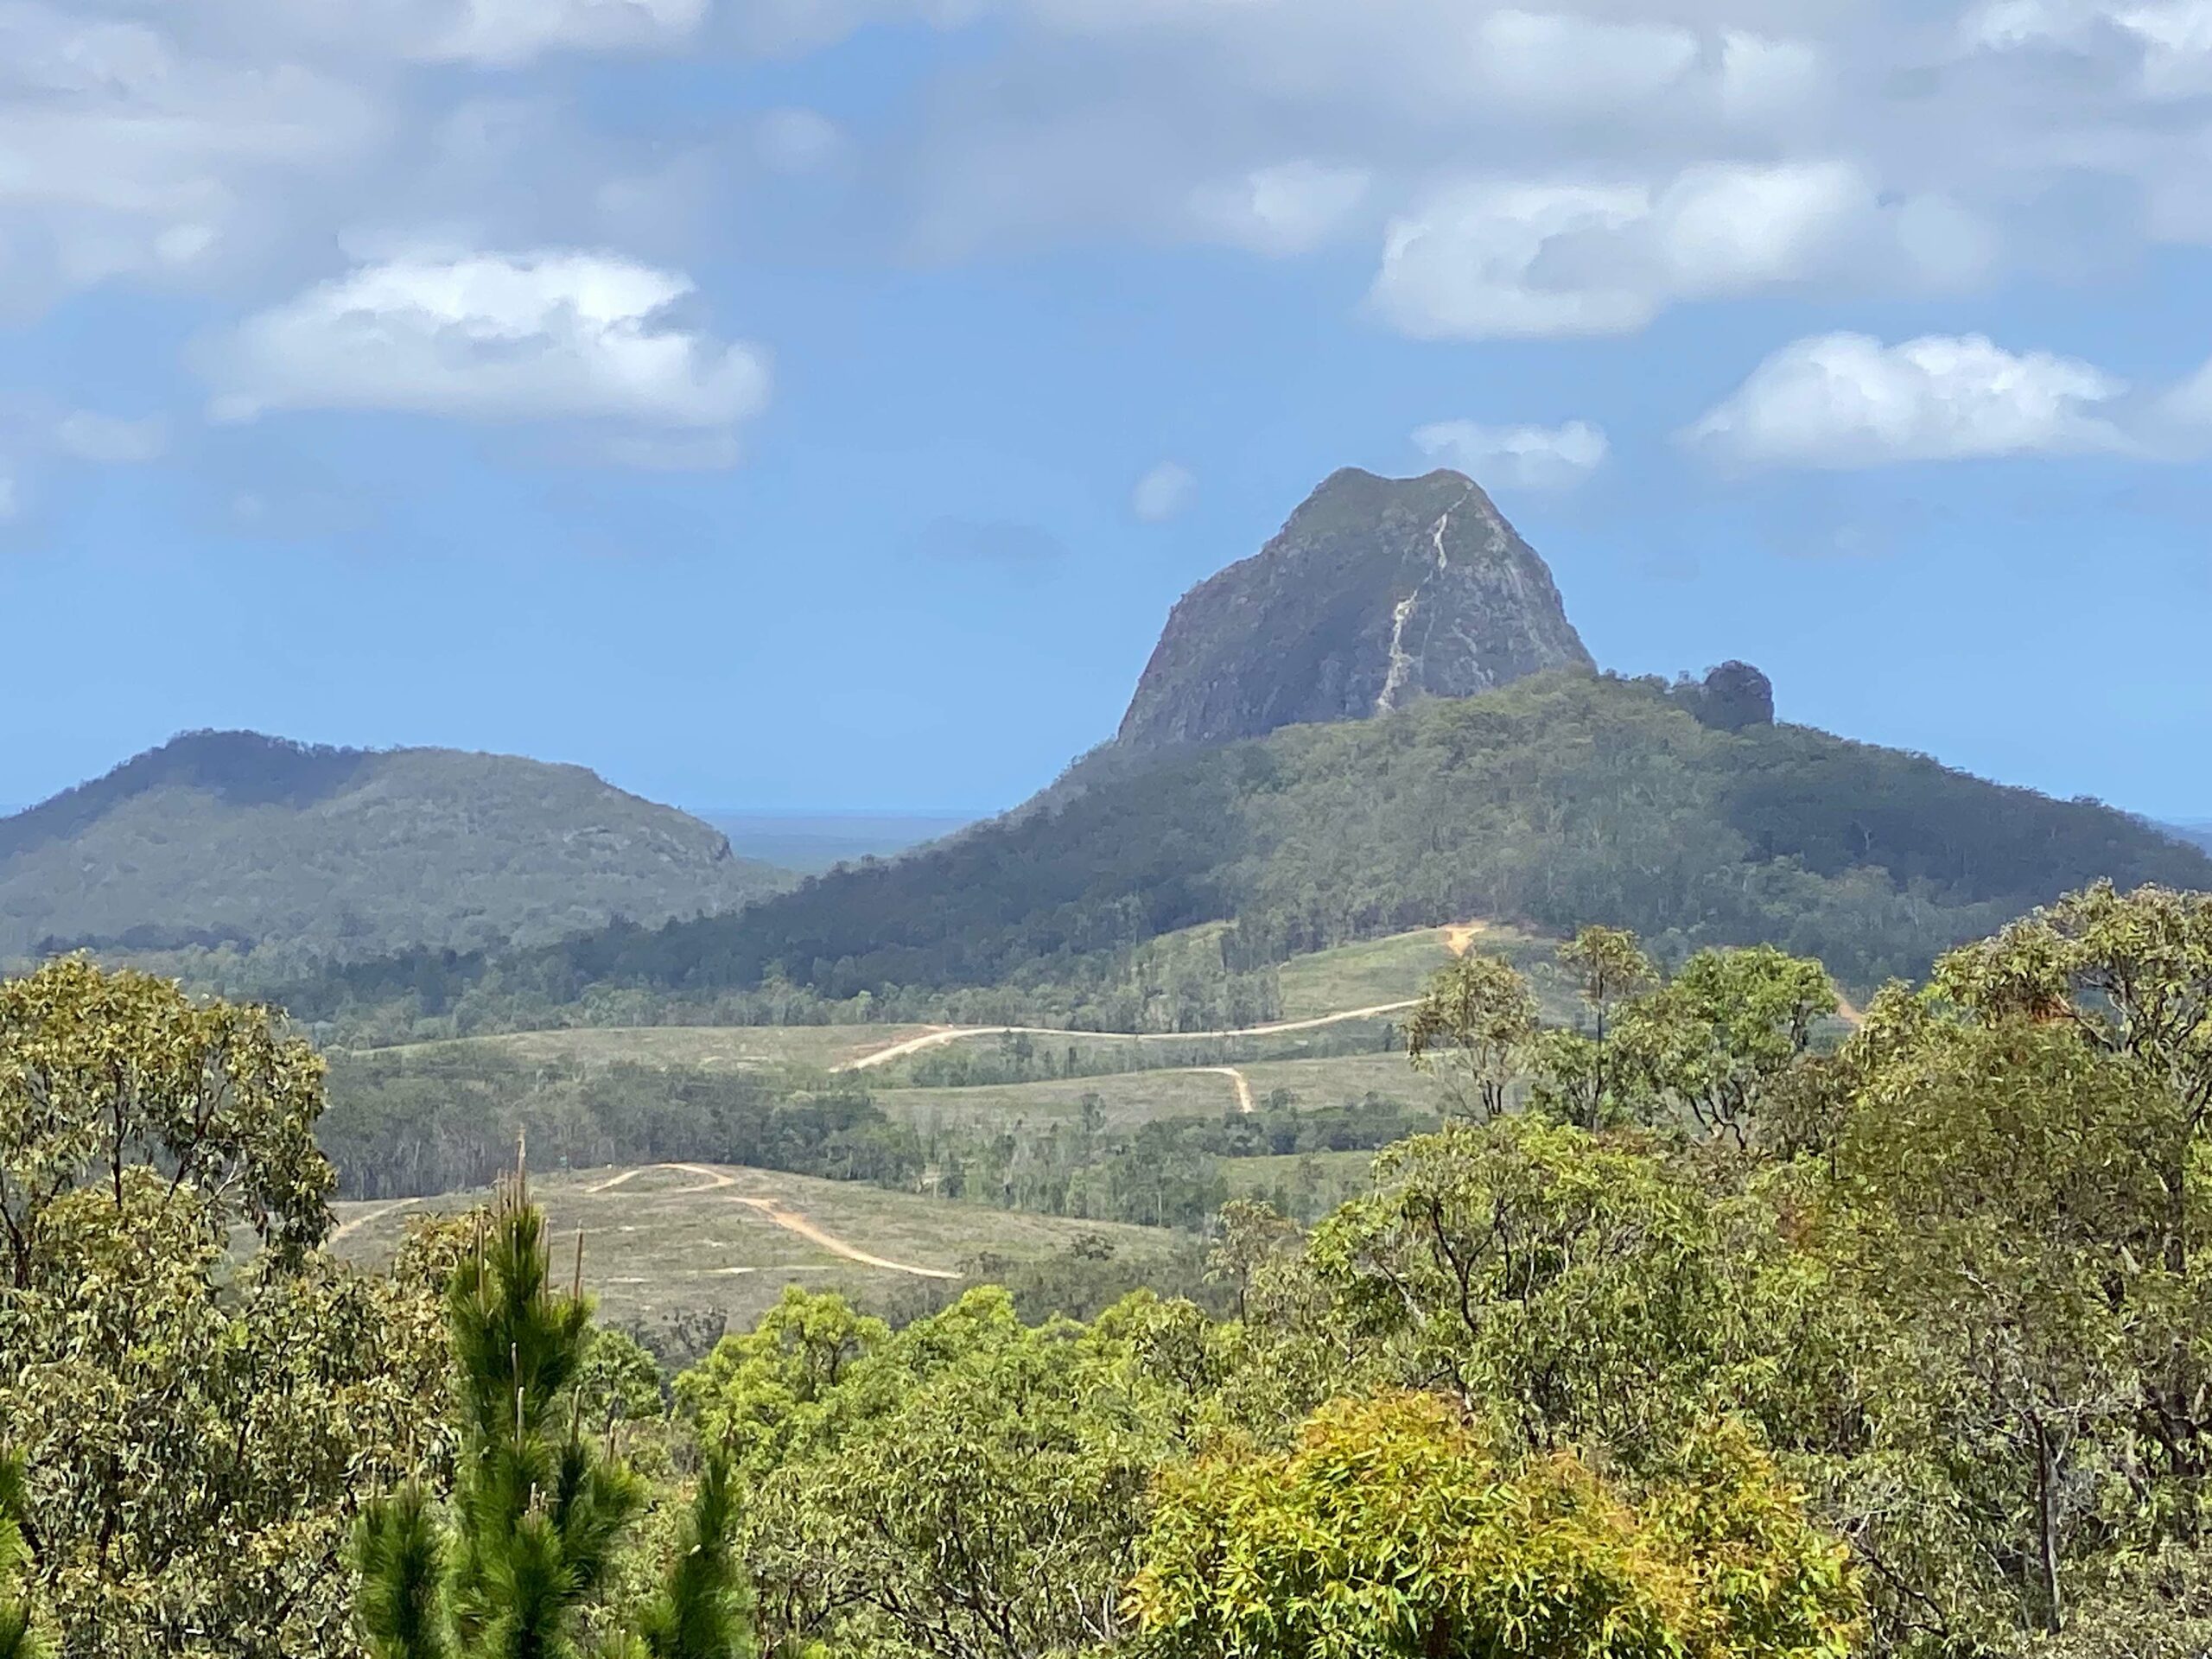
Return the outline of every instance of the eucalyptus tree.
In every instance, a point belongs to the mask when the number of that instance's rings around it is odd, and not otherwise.
[[[344,1537],[362,1493],[441,1462],[448,1446],[436,1421],[445,1365],[430,1242],[408,1250],[389,1275],[355,1274],[313,1249],[327,1232],[333,1176],[313,1137],[323,1102],[321,1060],[264,1010],[191,1000],[170,982],[67,958],[0,986],[0,1429],[25,1465],[18,1510],[31,1598],[46,1613],[60,1659],[141,1659],[219,1653],[246,1659],[311,1659],[352,1651]]]
[[[1487,1120],[1504,1112],[1517,1055],[1537,1029],[1538,1004],[1527,982],[1508,961],[1478,954],[1468,954],[1437,971],[1404,1025],[1408,1058],[1419,1070],[1442,1071],[1453,1103],[1463,1115]]]

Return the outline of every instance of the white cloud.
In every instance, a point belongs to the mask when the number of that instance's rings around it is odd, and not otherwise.
[[[1473,26],[1476,63],[1491,94],[1523,109],[1548,111],[1611,109],[1657,96],[1674,87],[1700,64],[1699,35],[1684,28],[1638,22],[1617,22],[1555,11],[1539,12],[1510,8],[1492,12]]]
[[[1297,162],[1255,169],[1230,182],[1201,185],[1192,194],[1192,213],[1216,238],[1264,254],[1281,257],[1307,252],[1332,239],[1364,202],[1373,180],[1366,170]]]
[[[2162,460],[2196,462],[2212,455],[2212,361],[2209,361],[2197,371],[2152,402],[2142,423],[2141,438],[2146,451]]]
[[[1604,465],[1610,454],[1610,443],[1602,429],[1579,420],[1554,428],[1528,426],[1493,427],[1460,420],[1424,426],[1413,435],[1414,444],[1424,454],[1466,473],[1484,485],[1536,491],[1564,490],[1578,486]]]
[[[793,176],[817,173],[835,163],[846,149],[847,139],[837,124],[818,112],[804,107],[772,111],[760,118],[755,131],[755,147],[763,162],[773,172]]]
[[[1166,461],[1151,469],[1137,483],[1131,497],[1131,511],[1139,520],[1150,524],[1164,523],[1186,512],[1196,501],[1199,482],[1193,473],[1179,463]]]
[[[555,53],[652,50],[684,44],[696,35],[713,10],[713,0],[359,0],[352,5],[306,5],[296,0],[195,0],[197,17],[216,19],[232,40],[258,39],[266,50],[352,61],[359,67],[410,61],[514,68]],[[86,0],[88,4],[115,3],[117,0]]]
[[[221,419],[248,419],[270,409],[385,410],[486,421],[596,420],[680,429],[725,429],[759,413],[768,399],[771,376],[763,353],[747,344],[723,344],[675,320],[672,309],[692,293],[689,279],[609,255],[546,252],[402,257],[362,268],[250,319],[207,356],[207,369],[219,388],[213,410]]]
[[[692,35],[709,13],[709,0],[465,0],[459,5],[435,8],[454,14],[432,24],[416,49],[419,55],[500,65],[518,64],[554,50],[610,50],[674,44]]]
[[[2174,416],[2212,429],[2212,362],[2208,362],[2202,368],[2171,392],[2166,401],[2168,411]]]
[[[2107,46],[2125,48],[2136,57],[2145,91],[2153,95],[2184,95],[2202,87],[2206,67],[2212,67],[2212,0],[1992,0],[1967,16],[1967,41],[1985,51],[2029,51],[2032,48],[2054,48],[2091,55]]]
[[[265,198],[289,181],[346,164],[375,142],[378,121],[371,102],[343,82],[299,64],[253,62],[187,52],[169,35],[138,22],[111,21],[23,0],[0,0],[0,255],[16,254],[4,303],[33,308],[64,291],[117,277],[161,278],[191,270],[236,226],[265,213]]]
[[[1972,46],[1996,52],[2056,48],[2086,56],[2115,54],[2127,60],[2141,92],[2152,99],[2186,98],[2212,90],[2212,0],[1993,0],[1969,15],[1966,28]]]
[[[1794,123],[1828,103],[1833,68],[1825,52],[1816,43],[1796,40],[1777,40],[1742,29],[1726,29],[1720,35],[1719,103],[1723,112],[1732,123],[1745,125]]]
[[[122,465],[144,463],[158,458],[167,449],[167,427],[161,419],[129,420],[79,410],[63,417],[55,428],[55,442],[63,453],[75,459],[100,464]]]
[[[1636,331],[1674,302],[1734,295],[1834,273],[1855,261],[1884,257],[1910,264],[1922,257],[1905,230],[1916,204],[1885,205],[1871,181],[1851,163],[1833,162],[1773,166],[1714,165],[1687,169],[1657,192],[1635,183],[1527,185],[1481,182],[1446,189],[1390,226],[1371,300],[1380,316],[1416,338],[1475,339],[1608,334]]]
[[[1690,442],[1724,461],[1749,465],[1852,469],[1893,462],[2126,450],[2132,443],[2111,416],[2126,384],[2088,363],[2046,353],[2010,353],[1985,338],[1928,336],[1891,346],[1862,334],[1837,334],[1800,340],[1770,355],[1735,393],[1685,434]]]
[[[1413,214],[1393,222],[1387,233],[1382,267],[1370,296],[1377,312],[1400,331],[1421,338],[1534,337],[1628,332],[1648,322],[1657,307],[1652,296],[1630,286],[1598,284],[1587,273],[1569,283],[1544,284],[1535,275],[1549,248],[1612,238],[1649,219],[1649,194],[1635,186],[1481,184],[1456,188],[1433,197]]]

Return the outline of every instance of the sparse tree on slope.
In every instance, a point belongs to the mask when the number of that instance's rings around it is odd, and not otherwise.
[[[1618,1068],[1611,1041],[1620,1009],[1654,988],[1658,975],[1632,932],[1591,925],[1558,949],[1558,961],[1573,980],[1591,1018],[1587,1030],[1548,1029],[1531,1041],[1528,1058],[1536,1078],[1532,1098],[1537,1109],[1587,1130],[1596,1131],[1623,1113]]]
[[[1510,963],[1498,958],[1471,954],[1437,972],[1405,1026],[1408,1056],[1417,1069],[1434,1070],[1441,1056],[1452,1056],[1446,1084],[1460,1112],[1484,1121],[1503,1113],[1516,1057],[1536,1030],[1537,1003],[1527,983]]]

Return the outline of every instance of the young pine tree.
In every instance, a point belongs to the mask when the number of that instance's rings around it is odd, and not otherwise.
[[[590,1338],[589,1309],[578,1281],[565,1295],[550,1287],[543,1213],[531,1206],[521,1175],[504,1187],[477,1249],[454,1275],[448,1308],[459,1382],[463,1440],[452,1500],[442,1507],[412,1486],[368,1510],[357,1543],[362,1627],[378,1659],[740,1659],[750,1645],[731,1550],[735,1503],[725,1466],[707,1465],[664,1587],[623,1631],[587,1638],[647,1497],[645,1481],[587,1433],[572,1388]]]

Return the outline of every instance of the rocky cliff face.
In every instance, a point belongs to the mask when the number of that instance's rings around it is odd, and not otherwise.
[[[1423,697],[1465,697],[1550,668],[1592,665],[1546,566],[1471,479],[1450,471],[1397,481],[1350,469],[1328,479],[1262,553],[1224,570],[1189,594],[1175,608],[1118,734],[1121,745],[1139,748],[1255,737],[1286,725],[1370,718]]]

